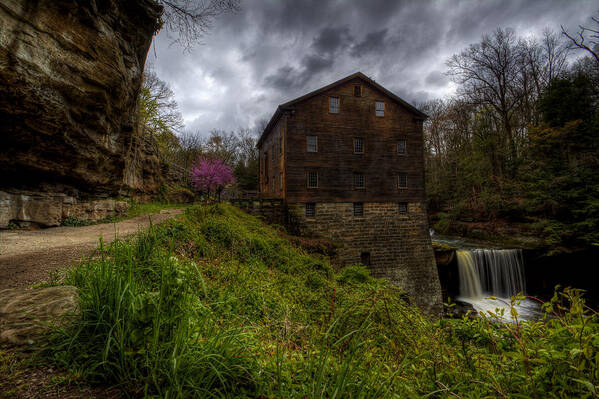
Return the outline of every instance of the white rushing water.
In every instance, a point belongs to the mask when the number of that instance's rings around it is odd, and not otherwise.
[[[526,294],[525,290],[526,286],[522,255],[522,251],[518,249],[475,249],[471,250],[460,250],[456,251],[459,272],[460,292],[459,300],[470,303],[478,312],[486,312],[491,311],[495,313],[500,309],[504,309],[504,320],[511,320],[510,311],[510,297],[520,294]],[[522,320],[533,319],[539,316],[539,307],[537,303],[529,299],[524,299],[514,307],[518,313],[518,318]],[[491,295],[498,299],[490,299]]]

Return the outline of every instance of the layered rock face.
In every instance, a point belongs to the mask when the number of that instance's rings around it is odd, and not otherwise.
[[[124,215],[129,206],[128,202],[108,199],[81,201],[74,197],[59,193],[21,192],[17,194],[12,194],[0,191],[0,228],[12,227],[11,222],[18,227],[41,226],[58,226],[67,219],[76,220],[95,221],[104,219],[110,216]]]
[[[161,7],[151,0],[0,0],[0,134],[0,190],[3,194],[3,209],[13,209],[19,206],[13,200],[21,195],[42,198],[44,204],[55,200],[64,204],[64,196],[71,197],[80,203],[82,197],[93,200],[118,196],[151,196],[159,191],[163,171],[156,155],[146,143],[135,137],[135,113],[145,60],[153,35],[157,28]]]

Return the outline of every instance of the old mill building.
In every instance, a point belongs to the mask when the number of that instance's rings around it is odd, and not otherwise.
[[[438,314],[441,310],[441,290],[429,233],[425,204],[423,142],[423,125],[426,115],[365,75],[359,72],[279,106],[259,139],[260,169],[259,190],[262,198],[282,199],[302,234],[326,237],[339,242],[338,261],[341,265],[362,263],[368,266],[373,276],[387,279],[405,291],[409,297],[429,314]]]

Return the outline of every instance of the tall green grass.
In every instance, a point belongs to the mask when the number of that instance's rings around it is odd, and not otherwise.
[[[544,321],[505,325],[490,317],[473,319],[430,321],[403,299],[401,292],[382,281],[371,278],[365,268],[353,265],[336,272],[325,257],[310,254],[288,242],[280,232],[228,205],[191,206],[181,218],[153,227],[131,239],[100,246],[97,257],[81,263],[67,274],[66,283],[78,286],[81,298],[81,318],[71,326],[54,332],[45,354],[51,361],[93,382],[119,387],[130,396],[177,398],[208,397],[330,398],[419,397],[594,397],[599,371],[599,326],[596,314],[586,309],[578,291],[567,291],[556,296],[546,310],[552,317]]]

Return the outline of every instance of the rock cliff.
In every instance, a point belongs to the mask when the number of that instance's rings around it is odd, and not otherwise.
[[[135,135],[135,113],[145,60],[153,35],[158,28],[161,7],[151,0],[0,0],[0,126],[0,208],[19,214],[19,206],[13,199],[23,195],[41,199],[42,204],[52,203],[54,197],[63,204],[65,195],[79,202],[119,196],[153,196],[161,186],[162,167],[151,147]],[[46,224],[41,216],[37,223]]]

